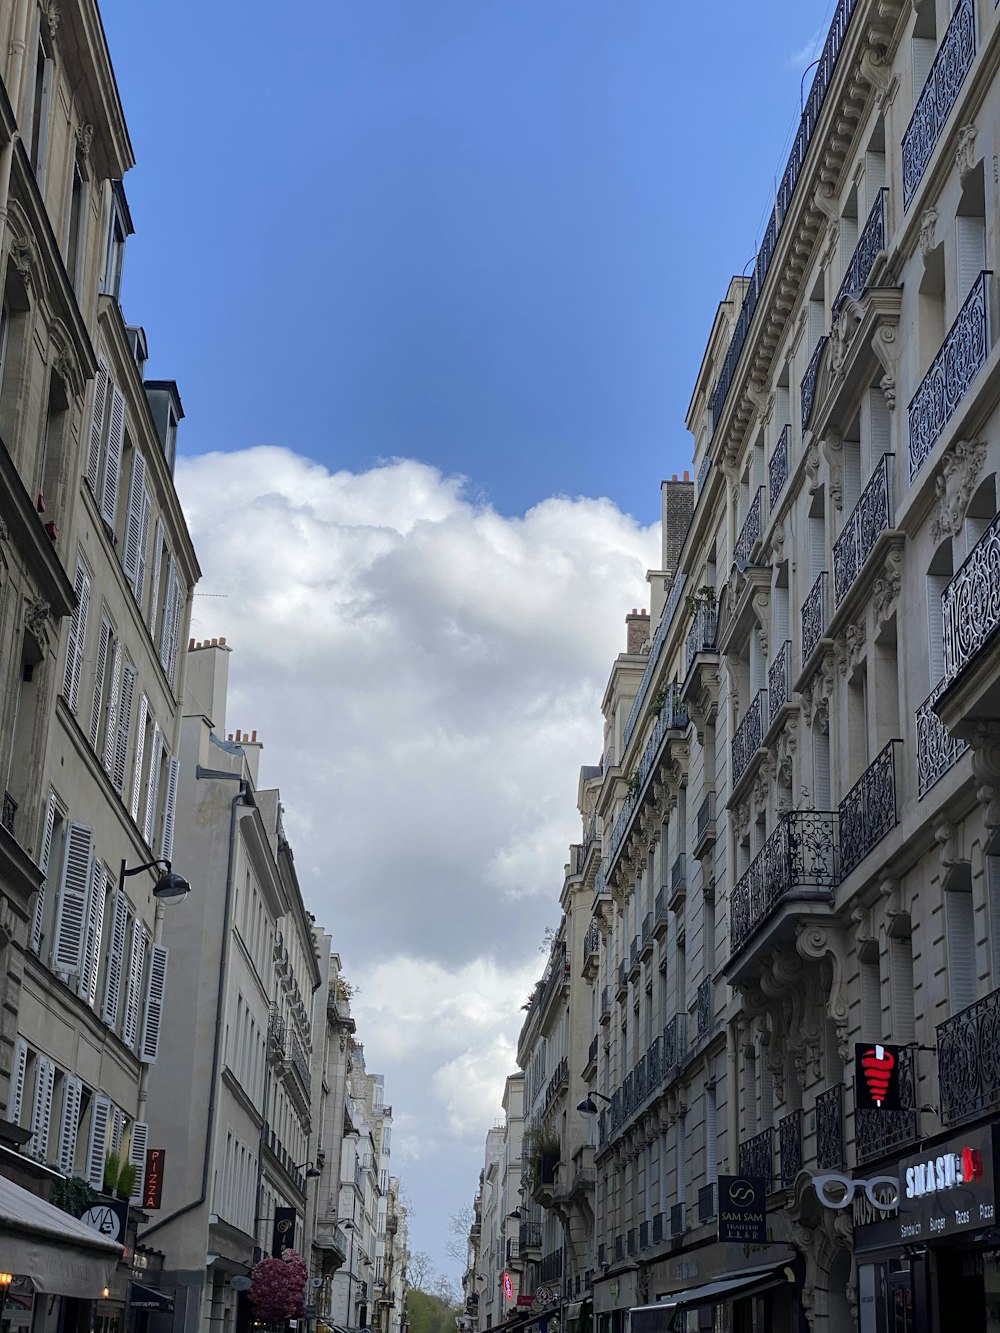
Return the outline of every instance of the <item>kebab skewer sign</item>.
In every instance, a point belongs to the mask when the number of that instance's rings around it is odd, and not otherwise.
[[[901,1047],[875,1043],[860,1043],[855,1045],[855,1106],[859,1110],[892,1111],[901,1108],[899,1078]]]

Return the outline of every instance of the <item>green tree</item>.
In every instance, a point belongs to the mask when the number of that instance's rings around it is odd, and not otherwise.
[[[455,1319],[460,1312],[459,1308],[442,1299],[439,1295],[410,1287],[407,1293],[406,1302],[410,1333],[455,1333]]]

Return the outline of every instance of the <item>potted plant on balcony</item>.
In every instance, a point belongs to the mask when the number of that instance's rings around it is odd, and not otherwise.
[[[528,1173],[534,1186],[554,1184],[554,1173],[561,1156],[561,1147],[558,1135],[550,1129],[540,1127],[536,1129],[529,1129],[524,1136],[524,1143],[528,1164]]]
[[[684,599],[685,607],[689,615],[693,620],[702,608],[706,610],[714,610],[716,606],[716,592],[713,586],[703,584],[696,592],[687,594]]]

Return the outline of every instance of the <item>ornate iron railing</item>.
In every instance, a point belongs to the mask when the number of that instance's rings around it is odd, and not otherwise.
[[[653,913],[646,913],[643,919],[641,931],[641,947],[644,952],[647,944],[652,937],[653,923]]]
[[[892,526],[891,464],[894,455],[887,453],[882,455],[833,548],[835,601],[838,606],[847,594],[862,570],[880,534]]]
[[[858,0],[839,0],[808,97],[803,108],[798,129],[750,280],[744,294],[743,302],[711,401],[713,431],[718,425],[730,390],[774,253],[783,223],[788,213],[799,176],[831,82],[836,64]]]
[[[791,701],[792,694],[791,679],[791,640],[785,640],[770,666],[768,673],[768,726],[772,723],[782,707]]]
[[[946,682],[952,682],[986,644],[1000,624],[1000,514],[998,514],[948,584],[942,596],[943,636]]]
[[[611,1006],[610,997],[610,987],[604,986],[601,992],[601,1003],[600,1016],[603,1018],[610,1015]]]
[[[686,574],[678,573],[675,577],[659,625],[651,642],[646,665],[638,690],[623,731],[622,752],[623,757],[640,716],[649,686],[656,672],[670,626],[686,582]]]
[[[804,665],[811,656],[823,635],[827,626],[828,584],[828,574],[824,570],[817,578],[803,604],[801,610],[802,640],[802,661]]]
[[[603,861],[597,871],[595,878],[595,887],[594,885],[595,899],[609,894],[606,877],[606,865]]]
[[[769,509],[772,514],[788,478],[789,468],[789,444],[790,426],[786,424],[779,435],[768,463],[769,501]]]
[[[952,737],[938,717],[933,706],[944,690],[941,682],[916,711],[917,766],[918,798],[922,798],[968,749],[967,742]]]
[[[696,1006],[697,1035],[699,1039],[705,1037],[711,1028],[713,1015],[713,984],[711,976],[706,976],[698,986]]]
[[[779,1125],[780,1183],[782,1188],[790,1188],[803,1165],[802,1140],[802,1110],[797,1108],[781,1119]]]
[[[992,274],[984,270],[976,280],[933,362],[908,407],[908,452],[910,481],[914,478],[988,357],[991,343],[989,308],[989,284]]]
[[[630,948],[629,965],[631,970],[637,968],[639,959],[641,945],[640,938],[638,935],[633,937]]]
[[[839,805],[840,849],[841,877],[846,878],[851,872],[898,823],[895,775],[895,746],[903,744],[897,739],[888,743]]]
[[[698,810],[696,820],[696,837],[699,843],[705,837],[710,825],[715,820],[715,794],[714,790],[708,790]]]
[[[816,1117],[816,1147],[817,1165],[820,1170],[834,1170],[843,1168],[845,1161],[845,1140],[843,1110],[843,1084],[837,1083],[817,1096],[815,1105]]]
[[[690,671],[691,666],[698,654],[705,652],[716,652],[717,616],[716,605],[699,602],[686,642],[686,671]]]
[[[686,853],[680,852],[673,863],[671,874],[671,889],[674,894],[680,891],[686,884]]]
[[[584,957],[590,957],[600,952],[601,940],[600,929],[594,924],[590,925],[585,938]]]
[[[628,965],[627,960],[623,959],[618,963],[617,981],[619,990],[627,989],[628,981]]]
[[[14,799],[9,792],[4,790],[2,808],[2,815],[0,815],[0,824],[13,836],[15,832],[15,818],[18,807],[18,803]]]
[[[739,1144],[739,1170],[741,1175],[753,1177],[766,1180],[768,1192],[773,1185],[773,1129],[768,1128]]]
[[[588,1049],[588,1065],[594,1063],[597,1058],[599,1047],[599,1036],[595,1034]]]
[[[686,1054],[686,1013],[677,1012],[665,1027],[661,1047],[661,1056],[663,1076],[666,1080],[682,1063]]]
[[[820,363],[823,351],[828,340],[827,336],[823,335],[819,339],[811,357],[802,381],[800,390],[801,412],[801,425],[803,433],[807,429],[812,415],[814,405],[816,385]]]
[[[860,293],[864,290],[878,255],[886,249],[886,204],[888,189],[884,186],[879,192],[865,224],[832,307],[832,320],[836,321],[846,297]]]
[[[657,1036],[647,1050],[646,1055],[647,1072],[650,1092],[659,1088],[663,1075],[663,1069],[661,1039]]]
[[[974,0],[959,0],[902,139],[903,195],[904,209],[909,207],[976,53]]]
[[[785,898],[792,894],[829,898],[838,882],[838,866],[835,831],[836,817],[830,812],[794,811],[785,815],[733,890],[730,908],[730,952],[732,957],[742,948]]]
[[[697,479],[697,495],[700,496],[704,489],[707,477],[711,464],[711,458],[707,453],[699,468]]]
[[[942,1123],[951,1124],[979,1115],[1000,1105],[1000,990],[995,990],[937,1026],[938,1068]]]
[[[734,561],[744,561],[749,562],[752,549],[756,542],[760,540],[762,529],[762,507],[764,490],[763,486],[759,486],[751,499],[748,510],[734,549]]]
[[[666,919],[668,913],[668,909],[666,899],[666,891],[665,887],[658,890],[654,902],[654,929],[656,924]]]
[[[732,781],[734,785],[739,782],[753,758],[762,745],[764,730],[764,713],[766,705],[767,692],[764,688],[757,693],[739,724],[731,742],[732,766]]]
[[[630,781],[631,788],[626,797],[611,833],[604,862],[609,866],[613,866],[640,800],[642,791],[659,754],[668,731],[685,729],[688,724],[687,708],[681,699],[679,686],[674,682],[668,687],[664,701],[659,709],[653,729]]]
[[[891,1111],[859,1108],[855,1115],[855,1150],[858,1164],[888,1155],[902,1146],[912,1142],[917,1138],[916,1086],[913,1047],[903,1047],[900,1052],[898,1070],[900,1109]]]
[[[592,815],[585,823],[584,838],[582,849],[582,860],[584,864],[592,848],[595,844],[599,845],[600,839],[600,834],[596,815]]]
[[[540,1275],[542,1282],[550,1282],[561,1277],[563,1269],[563,1250],[559,1248],[543,1256],[540,1269]]]

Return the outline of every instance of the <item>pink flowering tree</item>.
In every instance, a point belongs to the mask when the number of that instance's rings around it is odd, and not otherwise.
[[[308,1275],[307,1267],[301,1255],[286,1248],[278,1258],[265,1258],[251,1269],[250,1299],[260,1320],[271,1323],[302,1316],[305,1306],[305,1288]]]

